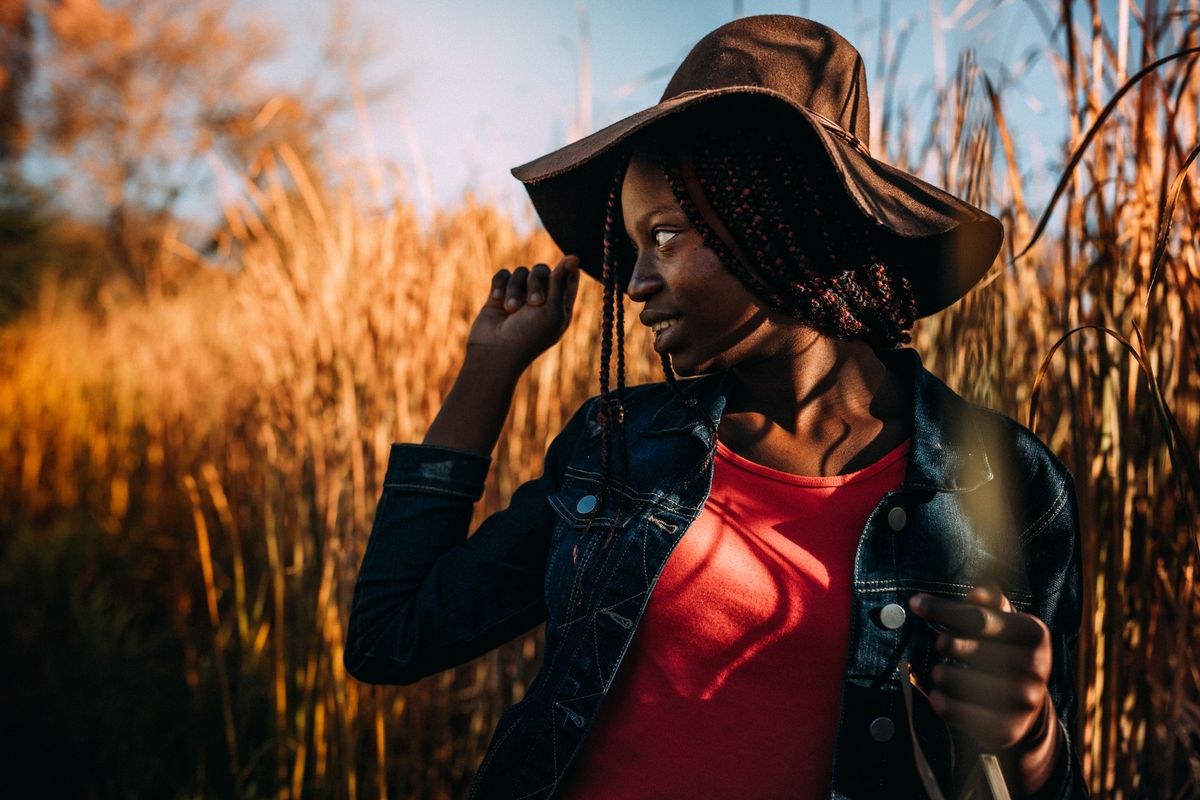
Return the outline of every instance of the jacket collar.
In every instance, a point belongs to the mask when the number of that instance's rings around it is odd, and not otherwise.
[[[944,492],[968,491],[992,479],[993,475],[978,421],[972,419],[974,408],[925,368],[918,352],[910,347],[889,351],[880,351],[879,356],[889,368],[901,376],[909,389],[913,411],[912,440],[909,451],[905,487]],[[706,415],[716,428],[724,409],[731,384],[731,373],[724,371],[677,381],[682,397],[697,399],[696,412],[690,411],[670,395],[639,432],[644,438],[676,433],[686,433],[696,437],[707,447],[711,446],[709,430],[695,412]]]

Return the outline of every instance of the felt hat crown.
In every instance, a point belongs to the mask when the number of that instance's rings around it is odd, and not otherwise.
[[[869,107],[864,62],[856,49],[834,30],[808,19],[783,15],[741,17],[702,37],[674,73],[658,104],[629,116],[590,135],[512,170],[512,174],[523,183],[546,229],[564,252],[579,255],[584,271],[600,280],[604,212],[619,159],[629,157],[624,145],[672,120],[686,124],[692,115],[700,125],[704,119],[743,120],[792,118],[811,131],[812,150],[832,163],[844,187],[864,216],[887,232],[906,256],[900,261],[916,295],[918,316],[927,316],[955,302],[982,277],[998,253],[1004,231],[998,220],[980,209],[920,179],[872,157],[869,145]]]

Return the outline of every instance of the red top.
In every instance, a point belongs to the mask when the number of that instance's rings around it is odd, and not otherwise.
[[[662,797],[747,798],[828,797],[848,642],[854,555],[867,518],[885,493],[903,483],[908,440],[875,463],[852,474],[824,477],[794,475],[748,461],[718,442],[710,495],[702,511],[670,555],[608,693],[568,775],[563,796],[572,800]]]

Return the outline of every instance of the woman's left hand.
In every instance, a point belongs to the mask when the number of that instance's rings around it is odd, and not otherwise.
[[[947,722],[967,732],[990,751],[1041,749],[1058,728],[1048,686],[1052,663],[1051,633],[1043,621],[1032,615],[1015,612],[998,585],[975,586],[962,602],[919,593],[912,596],[908,604],[918,616],[945,629],[937,637],[936,647],[946,660],[932,668],[934,687],[928,696],[933,710]]]

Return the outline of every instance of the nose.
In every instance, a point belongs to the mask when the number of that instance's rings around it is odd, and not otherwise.
[[[636,259],[629,283],[626,288],[626,293],[632,301],[644,303],[648,300],[662,288],[663,282],[661,276],[652,266],[651,260],[640,255]]]

